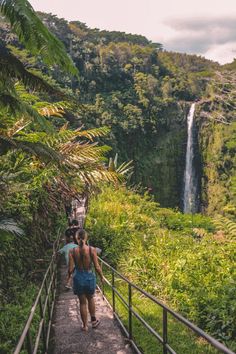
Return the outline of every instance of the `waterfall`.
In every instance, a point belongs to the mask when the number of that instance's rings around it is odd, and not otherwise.
[[[193,123],[195,108],[195,103],[193,103],[188,114],[187,121],[188,130],[187,131],[187,138],[186,161],[185,167],[184,184],[184,192],[183,209],[184,213],[191,213],[196,212],[196,197],[197,189],[195,177],[195,173],[193,164],[194,152],[194,133],[193,129],[194,125]]]

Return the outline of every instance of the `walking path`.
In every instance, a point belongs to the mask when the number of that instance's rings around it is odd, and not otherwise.
[[[60,283],[58,291],[58,297],[56,303],[56,309],[53,324],[53,330],[54,334],[53,339],[53,354],[131,354],[132,352],[128,343],[122,335],[118,326],[113,317],[112,312],[105,302],[102,298],[101,294],[97,291],[95,296],[96,308],[96,315],[101,321],[100,325],[95,329],[92,329],[90,324],[88,332],[81,331],[81,322],[79,312],[79,303],[76,297],[71,290],[64,289],[66,271],[66,267],[62,266],[60,270]]]

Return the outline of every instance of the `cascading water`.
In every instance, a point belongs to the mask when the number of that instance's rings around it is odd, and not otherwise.
[[[193,131],[194,125],[194,121],[195,103],[193,103],[188,114],[187,120],[188,130],[187,141],[186,160],[184,180],[184,192],[183,209],[184,213],[191,213],[196,212],[196,208],[197,188],[196,184],[194,168],[193,164],[194,152],[194,129]]]

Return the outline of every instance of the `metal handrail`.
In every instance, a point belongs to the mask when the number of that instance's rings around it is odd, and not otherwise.
[[[99,288],[103,295],[106,300],[111,307],[113,311],[114,316],[118,321],[123,329],[126,335],[129,339],[132,346],[138,354],[142,354],[134,340],[132,330],[132,319],[134,315],[150,333],[162,344],[163,348],[162,353],[165,354],[171,353],[172,354],[177,354],[168,342],[168,313],[172,315],[176,319],[183,324],[189,329],[191,329],[194,333],[203,338],[216,349],[220,351],[219,352],[227,354],[235,354],[234,352],[192,323],[181,315],[171,309],[162,302],[136,285],[134,284],[110,265],[99,257],[100,262],[102,267],[104,266],[108,268],[111,272],[112,281],[110,282],[105,276],[105,283],[110,286],[112,293],[112,305],[106,297],[104,291],[104,287],[102,284],[102,289]],[[137,290],[141,294],[162,308],[163,313],[162,322],[162,329],[163,331],[162,336],[153,328],[146,322],[144,318],[135,311],[132,306],[132,291],[133,289]],[[115,305],[116,301],[116,296],[118,296],[119,300],[123,303],[128,310],[128,328],[126,328],[118,314]],[[119,292],[115,285],[115,275],[121,279],[128,284],[128,303],[124,298]]]
[[[14,354],[19,354],[23,349],[27,351],[28,354],[36,354],[38,351],[41,342],[43,346],[43,351],[40,351],[46,354],[48,352],[49,342],[52,320],[53,311],[55,303],[56,291],[57,273],[56,254],[59,248],[60,242],[61,231],[59,229],[57,237],[53,245],[53,252],[51,260],[49,265],[46,271],[43,279],[38,293],[35,301],[30,311],[30,314],[28,318],[22,333],[20,337],[17,345],[14,351]],[[32,322],[36,312],[39,309],[40,316],[40,321],[38,326],[36,338],[34,344],[32,342],[31,332],[30,331]]]

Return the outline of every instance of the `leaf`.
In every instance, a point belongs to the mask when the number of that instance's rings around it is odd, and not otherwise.
[[[32,89],[39,89],[47,92],[52,93],[57,90],[54,88],[41,78],[35,74],[33,74],[26,70],[23,64],[13,55],[11,53],[0,41],[0,70],[1,74],[5,77],[12,78],[16,78],[22,81],[26,87],[30,87]]]
[[[15,235],[20,236],[24,235],[24,232],[13,219],[1,219],[0,222],[0,235],[1,233],[1,232],[5,232],[10,233]]]
[[[34,55],[40,55],[45,63],[49,65],[59,65],[61,69],[66,71],[74,75],[78,75],[78,72],[71,59],[66,52],[63,43],[59,40],[47,29],[39,18],[30,4],[27,0],[0,0],[0,11],[10,23],[12,31],[16,33],[21,43],[23,43],[28,50]]]

